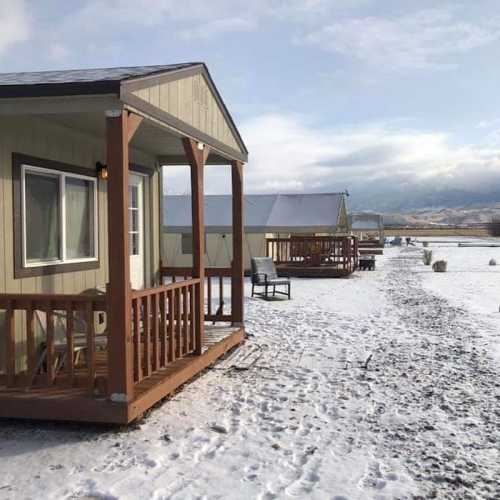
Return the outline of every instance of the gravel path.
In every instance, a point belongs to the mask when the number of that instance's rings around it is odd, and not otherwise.
[[[245,347],[195,381],[129,431],[6,422],[0,426],[0,498],[97,498],[111,500],[117,498],[249,498],[380,499],[401,498],[500,498],[500,397],[498,369],[490,357],[480,317],[450,305],[446,300],[423,290],[425,274],[418,249],[388,250],[378,271],[361,273],[349,280],[294,280],[292,302],[266,302],[256,299],[247,299],[247,324],[250,337]]]

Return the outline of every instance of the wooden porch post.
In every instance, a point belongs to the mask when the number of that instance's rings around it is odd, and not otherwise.
[[[184,138],[183,143],[184,148],[191,170],[192,225],[193,247],[193,263],[192,276],[195,278],[200,278],[200,286],[196,287],[195,298],[195,302],[197,306],[196,316],[194,320],[195,324],[195,354],[201,355],[205,337],[204,326],[205,307],[204,294],[205,266],[205,236],[204,213],[204,166],[209,150],[207,146],[203,148],[199,149],[199,143],[192,139]]]
[[[243,164],[239,161],[234,161],[231,163],[232,185],[232,219],[233,241],[232,277],[231,288],[231,298],[232,318],[233,324],[240,326],[244,321],[244,254],[243,250],[244,242],[244,207],[243,184]]]
[[[133,397],[133,372],[132,355],[130,262],[129,249],[129,142],[142,120],[138,115],[131,115],[126,111],[113,111],[106,114],[107,163],[109,172],[107,198],[108,202],[108,239],[109,281],[107,293],[108,307],[108,390],[111,400],[119,402],[129,402]]]

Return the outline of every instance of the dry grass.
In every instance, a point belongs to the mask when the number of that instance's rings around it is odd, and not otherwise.
[[[402,236],[400,235],[409,236],[478,236],[480,237],[489,236],[488,228],[481,227],[479,228],[391,228],[384,231],[385,236]]]

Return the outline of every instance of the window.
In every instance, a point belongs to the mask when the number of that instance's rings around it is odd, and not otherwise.
[[[181,236],[181,246],[182,254],[193,254],[193,240],[192,233],[182,233]],[[205,254],[207,251],[207,235],[205,232]]]
[[[141,244],[140,237],[141,239],[140,202],[140,191],[138,185],[129,185],[129,241],[130,248],[129,251],[130,255],[141,255]]]
[[[21,164],[21,214],[23,227],[22,234],[22,265],[26,268],[83,262],[97,261],[97,178],[56,170]]]
[[[181,238],[182,254],[192,254],[193,252],[193,241],[192,234],[190,233],[182,233]]]

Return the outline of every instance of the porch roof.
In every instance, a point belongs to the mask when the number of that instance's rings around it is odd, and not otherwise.
[[[279,194],[245,195],[245,230],[250,233],[275,232],[312,233],[330,233],[336,231],[344,201],[345,193],[315,193],[313,194]],[[230,195],[207,195],[205,199],[205,225],[207,233],[230,233],[232,229],[232,204]],[[191,196],[185,196],[165,195],[163,219],[165,223],[163,230],[168,233],[185,233],[191,231]]]
[[[166,73],[199,65],[203,63],[185,63],[181,64],[106,68],[92,69],[79,69],[52,71],[20,72],[12,73],[0,73],[0,97],[38,97],[42,96],[96,94],[107,92],[112,93],[119,92],[119,85],[123,80]]]
[[[153,128],[166,127],[173,138],[190,137],[211,147],[213,163],[225,163],[229,160],[247,161],[248,152],[232,118],[204,63],[198,62],[148,66],[9,73],[0,73],[0,114],[31,114],[57,122],[67,127],[102,136],[104,129],[104,112],[110,110],[128,109],[147,118],[132,145],[153,153],[165,160],[179,156],[183,151],[179,143],[166,144],[165,134]]]

